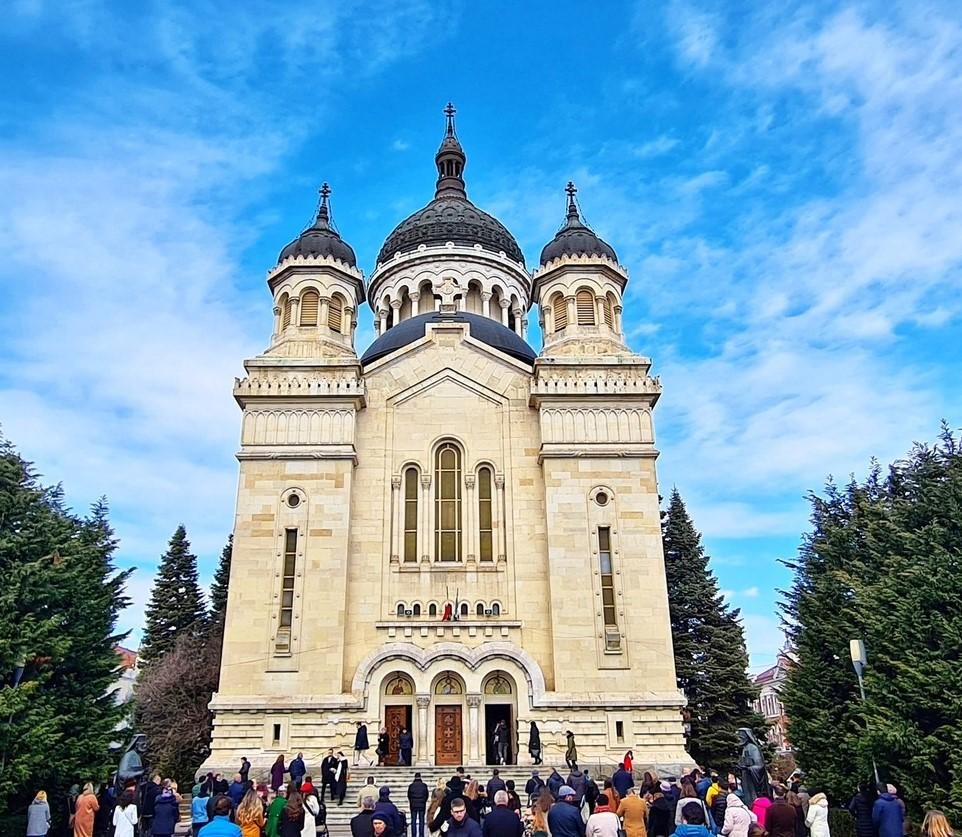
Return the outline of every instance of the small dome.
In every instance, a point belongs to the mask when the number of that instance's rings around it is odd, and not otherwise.
[[[552,240],[542,250],[539,264],[544,265],[555,259],[565,255],[586,255],[605,256],[617,263],[617,256],[613,248],[601,239],[581,221],[574,196],[577,191],[573,183],[569,182],[566,190],[569,196],[567,219],[565,224]]]
[[[364,353],[361,359],[361,364],[368,364],[422,338],[429,323],[454,322],[469,323],[472,337],[516,359],[531,365],[537,357],[532,348],[515,332],[493,319],[480,315],[461,311],[452,313],[432,312],[416,316],[403,321],[387,330],[372,343]]]
[[[387,238],[378,255],[377,263],[384,263],[397,253],[414,251],[421,245],[443,245],[450,241],[456,244],[471,246],[479,243],[484,249],[497,253],[502,251],[516,262],[524,264],[524,256],[514,237],[496,218],[478,208],[467,198],[463,173],[466,162],[466,156],[455,132],[454,119],[455,109],[449,102],[444,112],[447,119],[446,132],[435,158],[438,175],[435,198],[429,204],[400,223]]]
[[[321,202],[316,219],[312,225],[306,229],[294,240],[284,247],[278,258],[278,263],[291,256],[330,256],[355,267],[357,263],[354,251],[331,225],[328,198],[331,191],[328,184],[324,183],[321,189]]]

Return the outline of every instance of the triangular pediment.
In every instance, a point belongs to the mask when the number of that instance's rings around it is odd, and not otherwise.
[[[507,398],[453,368],[447,367],[440,370],[427,378],[389,397],[386,402],[394,406],[400,405],[410,400],[434,391],[449,389],[452,393],[459,392],[476,396],[495,404],[502,405],[507,403]]]

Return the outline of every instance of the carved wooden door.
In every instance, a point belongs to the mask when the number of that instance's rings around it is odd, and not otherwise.
[[[435,760],[437,765],[460,765],[462,761],[462,731],[461,706],[437,706],[435,710]]]
[[[404,706],[385,706],[385,724],[389,738],[389,752],[381,763],[389,765],[398,765],[399,741],[401,730],[405,728],[408,708]]]

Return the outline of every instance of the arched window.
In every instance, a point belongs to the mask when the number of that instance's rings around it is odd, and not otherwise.
[[[418,501],[418,473],[416,468],[412,467],[405,470],[404,487],[404,530],[403,561],[408,562],[415,562],[417,558]]]
[[[285,295],[282,299],[281,303],[282,315],[282,319],[281,326],[283,330],[289,327],[291,323],[291,305],[289,297]]]
[[[444,443],[438,449],[435,456],[435,476],[434,483],[436,488],[435,511],[435,561],[462,561],[461,514],[461,452],[453,443]]]
[[[405,606],[403,602],[398,602],[396,609],[396,615],[399,617],[403,617],[405,614]]]
[[[469,607],[467,602],[462,602],[460,606],[460,616],[465,617],[469,615]]]
[[[328,326],[331,331],[337,333],[341,333],[343,316],[343,301],[340,295],[336,294],[331,297],[328,312]]]
[[[501,608],[499,602],[495,602],[491,604],[492,615],[499,616],[501,612]]]
[[[479,468],[477,481],[478,489],[479,550],[479,558],[483,561],[493,561],[493,523],[492,480],[491,469],[486,467]]]
[[[566,328],[568,319],[567,314],[567,304],[562,294],[558,293],[553,297],[552,308],[554,320],[554,331],[557,332]]]
[[[422,609],[420,603],[414,604],[412,609],[413,615],[417,617],[421,616]]]
[[[478,602],[476,606],[476,616],[484,616],[485,608],[483,602]]]
[[[433,602],[428,605],[428,616],[433,618],[437,618],[437,605]]]
[[[608,328],[613,329],[613,325],[614,321],[613,316],[613,309],[610,296],[605,296],[602,301],[603,309],[604,323]]]
[[[318,326],[319,294],[313,290],[308,290],[301,295],[300,312],[300,326]]]
[[[579,325],[595,325],[595,299],[594,295],[590,290],[582,289],[577,292],[576,297],[576,301],[577,321]]]

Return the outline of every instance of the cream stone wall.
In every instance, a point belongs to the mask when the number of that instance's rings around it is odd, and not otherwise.
[[[463,763],[478,764],[486,757],[486,708],[509,706],[523,762],[529,721],[538,722],[549,757],[563,753],[565,730],[575,731],[582,761],[610,763],[631,747],[639,764],[686,765],[680,713],[683,700],[675,685],[659,521],[652,409],[661,390],[646,361],[622,348],[601,358],[584,341],[559,356],[541,356],[532,368],[472,337],[469,322],[429,323],[424,337],[364,367],[326,344],[322,334],[294,357],[280,343],[247,364],[247,377],[234,385],[243,412],[234,547],[220,687],[212,702],[216,724],[208,768],[228,768],[245,754],[260,768],[278,754],[302,750],[311,760],[329,747],[351,748],[356,720],[368,722],[372,743],[388,705],[410,706],[417,764],[435,762],[435,709],[453,704],[462,707]],[[444,442],[456,443],[462,455],[463,561],[439,564],[434,555],[434,451]],[[601,614],[597,527],[611,529],[617,610],[617,648],[610,649]],[[419,469],[418,544],[415,561],[405,561],[399,540],[405,468]],[[494,472],[493,561],[480,560],[476,471],[483,464]],[[299,533],[289,641],[279,626],[285,534],[291,528]],[[455,599],[469,603],[469,614],[455,623],[429,616],[427,608]],[[495,675],[510,686],[507,694],[489,691]],[[499,606],[497,615],[476,615],[478,604]],[[457,694],[436,693],[449,674]],[[403,675],[403,694],[384,694]],[[397,615],[398,603],[404,611],[421,608],[420,616]]]

